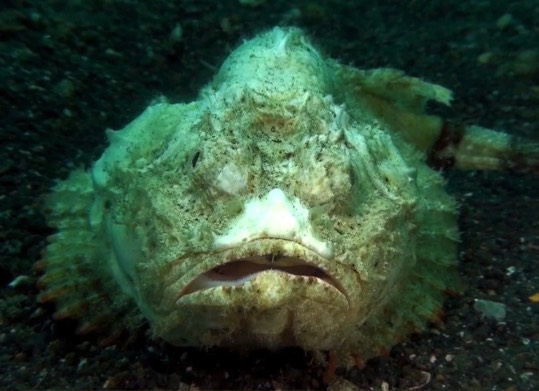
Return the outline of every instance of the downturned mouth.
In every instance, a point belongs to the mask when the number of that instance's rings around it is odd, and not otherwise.
[[[240,287],[252,280],[260,273],[268,271],[278,271],[283,272],[312,283],[316,282],[329,284],[338,290],[344,295],[347,296],[344,290],[337,280],[330,275],[327,271],[316,265],[296,257],[286,256],[271,254],[257,256],[239,259],[235,259],[215,267],[201,274],[188,284],[183,290],[181,296],[185,296],[200,291],[209,289],[220,286]]]

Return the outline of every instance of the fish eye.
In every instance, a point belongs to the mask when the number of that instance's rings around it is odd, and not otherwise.
[[[195,168],[201,156],[201,152],[200,151],[196,151],[196,152],[192,158],[191,161],[192,167]]]

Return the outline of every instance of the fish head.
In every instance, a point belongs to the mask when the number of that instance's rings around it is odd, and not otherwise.
[[[228,93],[217,93],[205,103],[188,108],[199,112],[190,123],[184,114],[187,108],[164,103],[156,105],[124,130],[111,134],[112,146],[94,166],[93,174],[98,196],[96,210],[102,210],[113,252],[111,267],[124,292],[133,297],[157,336],[177,345],[281,346],[298,345],[307,348],[327,349],[339,343],[343,331],[358,327],[383,303],[406,266],[414,261],[413,249],[414,231],[415,175],[387,136],[374,123],[359,125],[349,120],[343,107],[324,97],[307,94],[302,99],[259,101],[247,90],[234,92],[235,99],[230,102]],[[126,152],[119,161],[115,145],[122,145]],[[154,134],[149,141],[143,135]]]

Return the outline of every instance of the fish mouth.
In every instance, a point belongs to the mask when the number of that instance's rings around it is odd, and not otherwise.
[[[260,276],[267,273],[278,273],[291,282],[309,285],[320,285],[342,297],[349,306],[350,300],[347,290],[342,284],[339,278],[342,274],[331,259],[326,259],[313,251],[296,242],[263,238],[222,253],[223,257],[209,268],[205,268],[191,275],[188,281],[178,292],[176,299],[178,304],[192,295],[199,295],[217,289],[232,289],[241,290],[246,287]],[[262,246],[267,251],[260,251]],[[251,247],[256,244],[256,249]]]
[[[279,271],[306,280],[306,282],[322,282],[331,285],[344,294],[344,291],[338,281],[320,267],[307,262],[297,257],[286,256],[271,254],[266,255],[250,257],[242,259],[235,259],[219,265],[203,273],[190,282],[183,290],[181,296],[189,295],[195,292],[221,286],[240,287],[252,280],[259,274],[266,271]]]

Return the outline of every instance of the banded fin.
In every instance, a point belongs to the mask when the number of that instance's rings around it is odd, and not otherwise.
[[[429,152],[428,163],[433,167],[452,167],[469,170],[504,170],[512,172],[539,174],[539,143],[520,137],[474,125],[468,126],[457,125],[446,122],[442,125],[440,135]]]
[[[84,334],[98,330],[103,331],[101,341],[107,341],[140,322],[140,316],[134,315],[136,307],[120,291],[113,279],[108,265],[111,254],[110,246],[105,237],[103,224],[92,226],[89,220],[89,213],[94,200],[93,184],[89,173],[82,170],[75,170],[67,180],[58,182],[47,200],[50,225],[59,231],[49,237],[49,243],[42,259],[34,265],[34,269],[44,273],[38,282],[41,292],[38,298],[39,303],[54,302],[56,306],[55,319],[73,318],[79,320],[78,334]]]
[[[343,98],[352,111],[352,115],[361,116],[363,112],[368,112],[392,131],[427,155],[427,161],[432,167],[439,168],[454,167],[459,169],[476,170],[507,170],[513,172],[539,174],[539,143],[515,136],[474,125],[468,126],[451,124],[438,116],[430,115],[425,112],[426,103],[430,100],[449,105],[452,98],[451,91],[441,86],[429,83],[417,78],[408,76],[402,71],[384,68],[365,71],[334,63],[337,76],[346,85],[352,85],[351,92]]]
[[[352,116],[359,120],[364,120],[365,114],[384,124],[384,126],[420,151],[425,152],[429,151],[439,137],[443,122],[441,118],[434,115],[430,115],[425,112],[427,102],[432,100],[449,106],[452,99],[452,92],[444,87],[424,81],[418,78],[408,76],[403,72],[395,69],[385,68],[370,70],[359,70],[355,68],[338,64],[334,64],[336,75],[342,85],[351,86],[344,91],[335,91],[336,95],[343,99]]]

